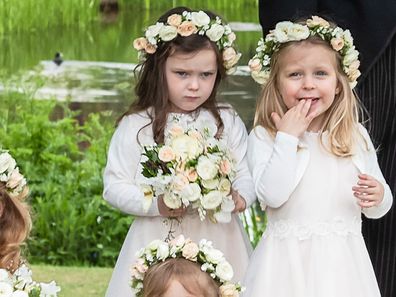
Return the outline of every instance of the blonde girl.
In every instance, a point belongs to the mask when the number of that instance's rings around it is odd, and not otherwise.
[[[366,129],[359,123],[359,103],[352,89],[360,75],[358,53],[354,46],[350,31],[342,29],[315,15],[301,22],[280,22],[259,44],[255,57],[249,62],[253,78],[264,85],[256,110],[254,129],[249,136],[248,160],[259,201],[267,213],[268,221],[264,234],[251,259],[244,284],[247,288],[245,296],[299,296],[303,297],[326,296],[381,296],[361,232],[361,213],[370,218],[378,218],[386,214],[392,203],[392,194],[379,168],[375,150]]]

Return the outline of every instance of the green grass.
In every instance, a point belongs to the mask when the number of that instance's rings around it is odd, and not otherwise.
[[[59,266],[37,265],[32,265],[33,277],[34,281],[48,282],[54,279],[60,287],[61,285],[61,291],[58,295],[58,297],[100,297],[105,295],[105,292],[112,273],[112,268],[86,267],[71,267]]]

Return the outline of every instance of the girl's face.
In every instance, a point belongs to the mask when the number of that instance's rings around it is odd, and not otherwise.
[[[177,52],[168,57],[165,64],[165,72],[170,101],[172,105],[172,112],[189,112],[195,110],[207,100],[212,92],[215,83],[217,72],[217,62],[214,50],[210,49],[202,49],[193,53],[183,53]]]
[[[286,106],[289,109],[298,104],[301,99],[312,99],[309,113],[316,111],[317,115],[311,123],[308,129],[312,131],[317,131],[321,128],[327,111],[334,101],[336,95],[339,91],[337,75],[336,57],[333,50],[329,49],[322,45],[303,42],[284,49],[284,52],[280,53],[278,80],[279,91]]]

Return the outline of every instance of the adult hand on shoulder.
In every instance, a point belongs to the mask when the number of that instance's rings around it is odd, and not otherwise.
[[[357,186],[351,187],[354,192],[354,196],[358,199],[358,204],[363,208],[367,208],[379,205],[382,201],[384,196],[384,188],[382,184],[372,176],[365,174],[359,174],[359,180]]]
[[[315,118],[316,114],[315,112],[309,113],[309,111],[311,104],[311,100],[309,99],[307,100],[300,100],[298,104],[292,107],[286,112],[282,118],[274,111],[271,115],[272,121],[273,121],[278,131],[281,131],[296,137],[298,138],[305,132],[312,121]]]
[[[233,213],[242,212],[246,209],[246,202],[244,198],[238,193],[238,191],[232,189],[231,192],[232,198],[235,204],[235,207],[233,211],[232,211]]]
[[[186,211],[186,208],[183,206],[179,208],[175,209],[172,209],[168,207],[165,203],[163,199],[163,195],[160,195],[157,200],[158,209],[161,216],[166,217],[179,217],[184,215]]]

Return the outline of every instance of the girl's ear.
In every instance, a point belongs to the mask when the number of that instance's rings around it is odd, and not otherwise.
[[[335,90],[335,94],[338,95],[340,93],[341,89],[341,83],[342,82],[338,81],[337,86]]]

